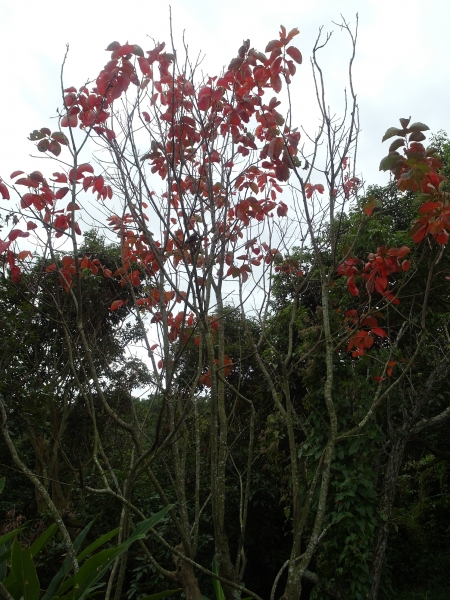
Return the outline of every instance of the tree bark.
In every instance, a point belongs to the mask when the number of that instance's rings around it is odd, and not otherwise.
[[[378,596],[384,562],[385,554],[389,536],[390,528],[390,523],[396,492],[396,483],[402,464],[405,449],[409,436],[403,436],[396,439],[389,457],[383,483],[383,488],[380,503],[380,509],[386,517],[386,519],[379,529],[375,546],[372,565],[372,582],[368,597],[369,600],[376,600]]]
[[[202,600],[202,596],[199,588],[197,579],[194,573],[193,566],[176,555],[173,555],[173,559],[176,567],[175,578],[182,588],[185,595],[186,600]],[[183,553],[185,552],[183,544],[180,544],[174,548]]]

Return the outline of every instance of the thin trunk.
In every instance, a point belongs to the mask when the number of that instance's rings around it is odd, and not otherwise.
[[[377,600],[378,596],[384,562],[385,554],[389,536],[391,516],[395,499],[397,478],[401,468],[405,449],[409,436],[403,436],[396,439],[389,457],[383,483],[383,487],[380,505],[380,509],[384,514],[386,519],[379,528],[372,563],[372,583],[367,600]]]

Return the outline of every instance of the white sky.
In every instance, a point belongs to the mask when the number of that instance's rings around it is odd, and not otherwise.
[[[64,84],[79,86],[96,75],[110,57],[103,49],[112,41],[137,43],[147,50],[153,46],[147,36],[169,41],[169,4],[172,5],[175,43],[180,47],[183,28],[193,56],[201,49],[206,55],[203,69],[213,76],[235,56],[243,39],[250,38],[251,45],[262,51],[268,41],[278,37],[279,25],[284,24],[288,30],[296,26],[301,30],[294,42],[303,53],[304,61],[294,80],[294,122],[313,132],[316,126],[309,56],[320,25],[327,31],[335,30],[330,45],[323,55],[328,81],[330,104],[340,110],[350,47],[345,35],[331,22],[340,20],[340,12],[353,24],[358,11],[360,24],[355,73],[355,85],[359,100],[362,130],[358,167],[367,182],[386,183],[387,175],[378,173],[379,161],[387,151],[387,145],[381,146],[381,137],[388,127],[397,125],[399,116],[428,123],[432,132],[442,129],[450,131],[450,86],[448,80],[450,64],[450,2],[446,0],[410,0],[406,3],[395,0],[281,0],[277,2],[262,0],[156,0],[124,0],[63,2],[59,0],[0,0],[1,93],[0,98],[0,175],[7,181],[12,170],[45,169],[43,164],[27,158],[34,146],[26,138],[33,129],[50,125],[60,102],[59,73],[67,42],[70,46]]]

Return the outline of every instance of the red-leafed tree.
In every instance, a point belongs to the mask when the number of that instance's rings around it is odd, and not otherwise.
[[[291,41],[300,32],[282,27],[278,39],[270,41],[262,54],[245,41],[223,74],[199,79],[198,65],[161,43],[145,53],[139,45],[114,42],[107,47],[111,57],[92,85],[65,88],[57,132],[44,127],[30,134],[38,149],[58,162],[54,174],[17,171],[0,183],[0,191],[14,224],[0,243],[5,275],[18,287],[38,255],[49,256],[46,274],[58,279],[58,292],[75,317],[75,332],[67,325],[67,345],[75,352],[83,352],[86,377],[78,379],[75,359],[67,362],[92,426],[92,458],[101,486],[83,486],[87,493],[108,495],[121,506],[119,542],[125,538],[136,520],[146,517],[132,495],[139,480],[146,479],[158,495],[162,505],[177,503],[170,513],[173,534],[170,542],[154,530],[154,540],[172,552],[177,569],[159,563],[146,543],[141,547],[156,570],[182,589],[189,600],[201,599],[195,569],[219,578],[227,600],[245,595],[260,597],[242,585],[246,564],[246,521],[251,494],[257,405],[241,392],[241,357],[227,354],[225,320],[228,305],[241,316],[242,330],[280,419],[287,442],[292,503],[292,547],[273,584],[270,598],[274,598],[281,575],[288,568],[283,600],[300,599],[304,577],[317,583],[317,576],[307,568],[332,525],[327,511],[336,446],[363,431],[392,389],[406,377],[417,355],[408,356],[402,369],[394,369],[396,344],[405,329],[393,330],[383,324],[383,310],[401,302],[402,277],[409,277],[409,246],[367,248],[365,257],[353,255],[359,236],[378,204],[369,198],[360,212],[360,227],[342,253],[340,221],[362,192],[354,162],[358,132],[357,107],[351,75],[356,39],[345,22],[351,41],[349,111],[340,121],[333,117],[325,101],[323,75],[316,56],[323,45],[319,36],[312,57],[321,122],[316,134],[304,142],[289,110],[282,102],[303,56]],[[108,306],[126,322],[132,321],[139,327],[152,373],[152,415],[133,408],[125,417],[108,399],[105,375],[92,357],[94,341],[85,334],[90,317],[83,301],[84,282],[89,278],[108,278],[118,291]],[[401,120],[402,128],[389,130],[385,137],[400,136],[380,167],[392,170],[401,190],[420,190],[424,197],[412,234],[415,245],[430,239],[440,247],[448,240],[449,211],[438,159],[420,144],[425,126]],[[311,477],[303,479],[300,447],[304,441],[292,395],[291,380],[307,358],[294,348],[299,308],[313,281],[319,281],[320,331],[317,341],[325,367],[319,385],[324,409],[324,439]],[[339,362],[353,363],[381,346],[387,350],[373,378],[373,393],[363,415],[350,427],[343,427],[332,381]],[[228,465],[235,451],[230,439],[230,425],[238,400],[248,409],[247,461],[238,501],[227,494]],[[292,300],[283,349],[272,352],[270,336],[271,288],[275,274],[287,276],[292,283]],[[80,253],[81,223],[90,219],[100,222],[119,242],[121,261],[113,269],[94,255]],[[100,408],[131,444],[129,471],[120,481],[104,446],[97,424],[93,392]],[[18,467],[34,481],[57,520],[76,569],[77,564],[71,540],[54,504],[16,452],[8,427],[8,401],[2,403],[3,433]],[[218,576],[197,561],[203,511],[210,504]],[[126,554],[116,562],[107,582],[106,599],[121,597],[127,559]],[[230,502],[238,504],[240,535],[234,555],[227,535],[226,510]],[[198,409],[201,403],[208,405],[208,469],[204,469],[202,421]],[[333,293],[345,276],[347,310],[336,312]],[[170,491],[163,486],[158,475],[162,464],[169,473]],[[83,157],[90,139],[100,148],[92,157]],[[248,324],[249,315],[259,322],[259,338]],[[424,293],[422,312],[426,316],[429,288]],[[427,331],[423,323],[417,348]],[[128,389],[129,405],[136,404]],[[396,151],[405,144],[403,156]],[[233,372],[237,386],[229,381]]]

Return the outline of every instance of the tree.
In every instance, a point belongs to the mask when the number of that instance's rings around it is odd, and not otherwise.
[[[74,476],[85,493],[108,496],[120,505],[119,545],[145,515],[134,494],[142,483],[152,487],[171,519],[164,537],[152,529],[153,542],[140,544],[152,567],[194,600],[202,598],[196,572],[219,579],[227,600],[245,595],[261,598],[242,584],[246,565],[246,532],[250,499],[255,481],[255,422],[264,415],[252,377],[258,372],[274,406],[272,418],[286,442],[292,544],[269,592],[273,599],[286,568],[283,600],[300,599],[304,578],[322,586],[319,576],[307,569],[329,532],[349,515],[333,506],[333,489],[345,494],[338,465],[340,449],[369,430],[386,400],[411,381],[419,353],[428,336],[429,301],[434,275],[448,237],[448,206],[437,156],[419,144],[427,127],[401,118],[401,127],[388,130],[385,139],[398,134],[380,168],[392,170],[401,190],[420,190],[423,196],[412,238],[429,270],[425,288],[414,291],[421,318],[411,317],[397,308],[404,290],[416,283],[408,246],[361,248],[367,262],[356,253],[379,201],[369,197],[356,211],[356,226],[343,230],[347,213],[361,195],[362,184],[354,173],[359,114],[351,76],[357,38],[345,21],[341,24],[351,41],[349,109],[341,119],[334,117],[325,101],[325,85],[317,54],[329,40],[317,39],[312,58],[321,123],[317,132],[300,147],[300,132],[293,127],[289,101],[283,115],[278,95],[289,86],[303,55],[291,42],[299,30],[281,27],[279,39],[270,41],[262,54],[245,41],[220,77],[198,77],[198,64],[160,43],[145,54],[139,45],[114,42],[107,47],[112,56],[92,85],[65,88],[57,132],[44,127],[30,134],[38,149],[61,164],[50,180],[39,171],[12,173],[13,186],[0,181],[0,193],[8,203],[11,187],[21,200],[10,212],[14,225],[0,245],[9,286],[19,288],[40,261],[50,258],[29,307],[43,294],[48,307],[57,315],[65,345],[72,395],[66,400],[71,409],[80,405],[89,424],[89,485],[78,468]],[[121,385],[119,404],[111,393],[112,381],[123,384],[127,369],[120,351],[108,353],[102,344],[91,287],[107,291],[109,317],[117,330],[131,322],[139,331],[151,366],[149,403],[141,405],[133,395],[140,379]],[[17,467],[34,483],[57,523],[77,572],[76,553],[58,508],[32,470],[19,458],[8,421],[17,409],[13,386],[1,403],[3,434]],[[80,246],[80,214],[88,214],[91,207],[118,239],[120,262],[112,268],[99,249]],[[417,426],[422,409],[449,368],[447,353],[431,368],[407,418],[408,431]],[[198,562],[200,535],[210,514],[218,574]],[[116,560],[108,579],[105,599],[121,598],[129,556],[125,550]],[[285,275],[290,281],[290,300],[279,314],[273,315],[274,275]],[[122,459],[106,442],[100,421],[103,414],[122,438]],[[236,347],[228,343],[230,303],[243,337]],[[336,389],[338,380],[352,379],[360,397],[357,402]],[[402,441],[384,478],[390,482],[403,455]],[[96,142],[100,151],[88,160],[82,158],[87,139]],[[161,546],[172,554],[176,569],[158,559]],[[231,463],[239,477],[239,500],[230,494],[233,485]],[[34,253],[16,247],[22,238],[37,244]],[[383,560],[385,544],[382,527],[375,556]],[[64,438],[56,439],[55,454],[65,453]],[[50,293],[45,284],[49,276],[57,280]],[[426,419],[446,419],[446,409]],[[380,567],[375,560],[373,597]],[[245,406],[246,421],[238,417],[240,405]],[[239,515],[237,523],[226,523],[231,514]],[[65,209],[57,206],[66,196],[70,201]],[[93,204],[86,199],[89,191],[97,197]],[[396,151],[406,142],[403,156]],[[409,345],[400,347],[408,333]],[[305,398],[312,412],[305,413]]]

